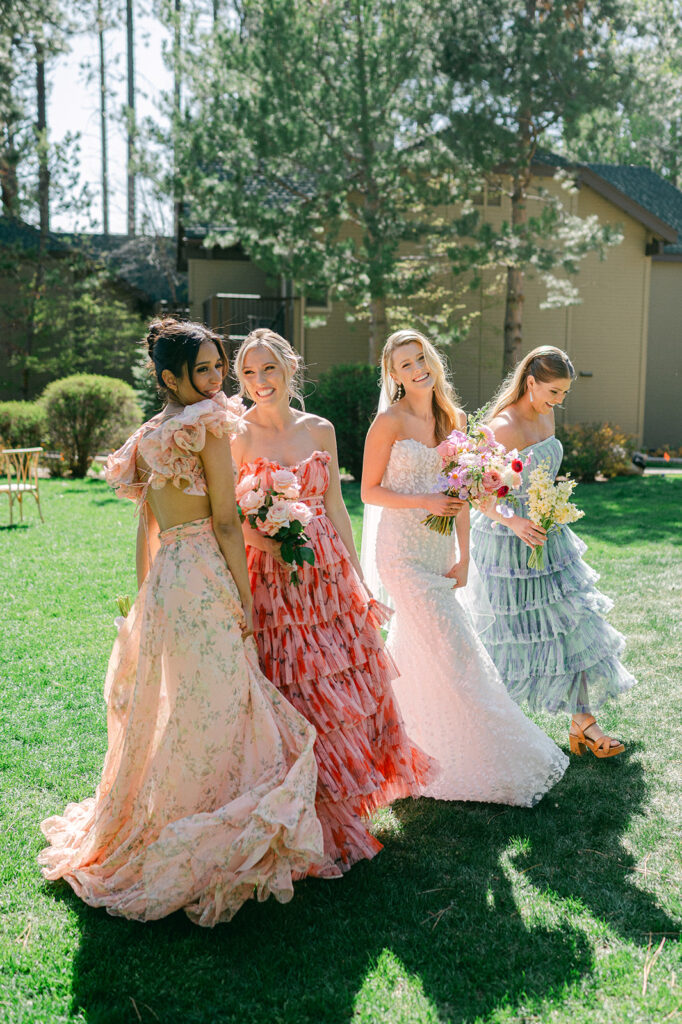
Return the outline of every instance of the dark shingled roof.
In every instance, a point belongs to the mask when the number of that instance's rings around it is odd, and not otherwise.
[[[187,302],[187,274],[177,273],[175,239],[166,237],[129,236],[57,232],[48,232],[47,250],[52,256],[78,250],[107,266],[112,274],[130,288],[142,300],[154,304],[162,301],[183,304]],[[21,220],[0,216],[0,248],[17,246],[28,252],[34,252],[38,249],[39,229]],[[173,279],[175,286],[174,297],[169,278]]]
[[[615,165],[590,163],[585,165],[609,183],[678,231],[680,242],[666,244],[664,248],[665,253],[682,254],[682,192],[648,167],[635,165]]]

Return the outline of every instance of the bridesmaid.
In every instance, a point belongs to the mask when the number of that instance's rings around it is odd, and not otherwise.
[[[599,577],[581,558],[587,546],[566,526],[547,534],[523,514],[505,520],[493,510],[486,513],[475,512],[472,517],[472,554],[484,581],[497,620],[483,639],[514,701],[527,700],[532,710],[563,711],[572,715],[569,737],[571,751],[581,755],[587,747],[599,758],[611,757],[624,752],[623,742],[604,734],[592,715],[603,703],[629,689],[636,682],[619,660],[625,647],[624,638],[602,618],[613,607],[612,602],[593,586]],[[501,386],[487,418],[497,440],[507,448],[532,452],[531,464],[524,470],[524,489],[531,469],[546,460],[555,476],[562,462],[562,446],[554,434],[554,407],[562,405],[576,374],[567,353],[548,345],[531,350]],[[545,547],[544,569],[527,569],[528,551],[538,544]],[[524,509],[528,500],[521,494]]]
[[[354,545],[350,520],[342,498],[334,430],[329,421],[292,408],[289,401],[301,398],[298,384],[300,359],[287,341],[269,329],[257,329],[246,338],[236,355],[235,370],[242,390],[253,404],[244,419],[233,449],[239,468],[237,499],[259,480],[261,486],[271,486],[273,475],[284,468],[294,472],[301,488],[301,499],[309,504],[315,517],[306,529],[316,560],[300,569],[301,584],[293,586],[276,542],[243,524],[253,597],[255,632],[262,670],[317,730],[315,749],[318,766],[317,812],[323,828],[325,854],[335,862],[337,875],[362,858],[372,858],[382,847],[361,821],[377,807],[418,792],[432,771],[430,760],[409,743],[397,710],[390,683],[396,672],[384,649],[379,629],[388,613],[367,595]]]
[[[251,633],[251,598],[242,536],[234,498],[229,433],[238,424],[239,412],[221,390],[227,365],[221,339],[201,325],[166,319],[150,325],[148,348],[157,381],[166,398],[165,410],[140,427],[108,461],[104,474],[119,496],[135,500],[140,512],[138,552],[139,594],[114,643],[105,684],[108,718],[108,749],[96,795],[41,823],[50,845],[38,856],[46,879],[64,878],[85,902],[115,915],[142,921],[157,919],[183,908],[194,923],[208,927],[230,918],[247,898],[273,896],[284,903],[292,897],[292,878],[323,859],[321,830],[314,811],[316,776],[313,729],[260,673]],[[148,554],[152,537],[158,550],[150,565]]]

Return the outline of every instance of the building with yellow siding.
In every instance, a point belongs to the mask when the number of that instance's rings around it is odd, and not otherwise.
[[[561,308],[542,309],[546,289],[538,279],[526,276],[523,330],[525,352],[541,344],[554,344],[568,351],[579,374],[563,413],[565,423],[611,422],[635,437],[644,447],[682,446],[682,193],[646,167],[586,164],[569,167],[578,189],[567,194],[556,174],[557,166],[568,167],[562,159],[549,155],[535,164],[533,186],[560,195],[573,213],[619,227],[623,237],[602,262],[595,253],[585,258],[575,279],[581,303]],[[181,232],[179,258],[189,271],[190,315],[228,333],[233,348],[255,326],[269,325],[285,335],[303,355],[312,379],[336,364],[367,361],[368,327],[365,321],[348,323],[344,306],[326,297],[297,295],[286,280],[273,282],[236,246],[230,249],[204,247],[205,230],[186,228]],[[505,297],[502,287],[490,295],[493,273],[483,280],[480,291],[468,294],[469,311],[478,313],[467,338],[447,351],[458,391],[467,409],[475,409],[490,398],[501,378]],[[502,176],[499,189],[482,190],[480,200],[485,218],[496,224],[510,220],[510,202]],[[311,317],[325,320],[321,326],[306,326]]]

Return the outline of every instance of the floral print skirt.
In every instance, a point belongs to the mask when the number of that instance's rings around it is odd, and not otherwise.
[[[49,818],[40,825],[50,844],[38,857],[46,879],[64,878],[84,901],[116,915],[144,921],[159,918],[182,908],[195,923],[209,927],[231,918],[247,898],[273,896],[284,903],[292,897],[292,875],[302,875],[323,860],[322,831],[314,810],[317,776],[313,747],[316,732],[261,673],[253,640],[242,641],[240,627],[243,616],[236,587],[215,538],[210,518],[171,528],[160,535],[161,548],[114,645],[104,685],[108,716],[108,747],[101,779],[94,797],[68,805],[62,815]]]

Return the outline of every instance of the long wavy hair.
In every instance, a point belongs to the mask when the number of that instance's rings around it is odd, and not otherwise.
[[[302,391],[303,381],[303,364],[300,356],[285,338],[268,328],[258,328],[251,332],[242,342],[236,353],[234,360],[233,372],[239,384],[241,396],[246,393],[246,384],[244,376],[244,364],[247,353],[256,346],[262,346],[268,349],[274,362],[278,364],[284,373],[286,385],[290,398],[296,400],[300,405],[301,409],[305,409]]]
[[[399,348],[416,341],[421,345],[426,365],[434,379],[432,406],[435,422],[435,435],[439,444],[457,425],[458,417],[461,412],[458,397],[448,375],[445,363],[435,346],[420,332],[412,329],[403,329],[393,333],[387,340],[382,350],[381,363],[381,387],[390,405],[401,397],[400,389],[391,376],[394,354]]]
[[[572,362],[565,352],[553,346],[540,346],[528,353],[502,383],[499,389],[491,401],[490,408],[485,417],[487,421],[491,420],[506,408],[519,400],[528,389],[527,378],[532,376],[541,383],[546,383],[563,378],[574,379],[576,375]]]

